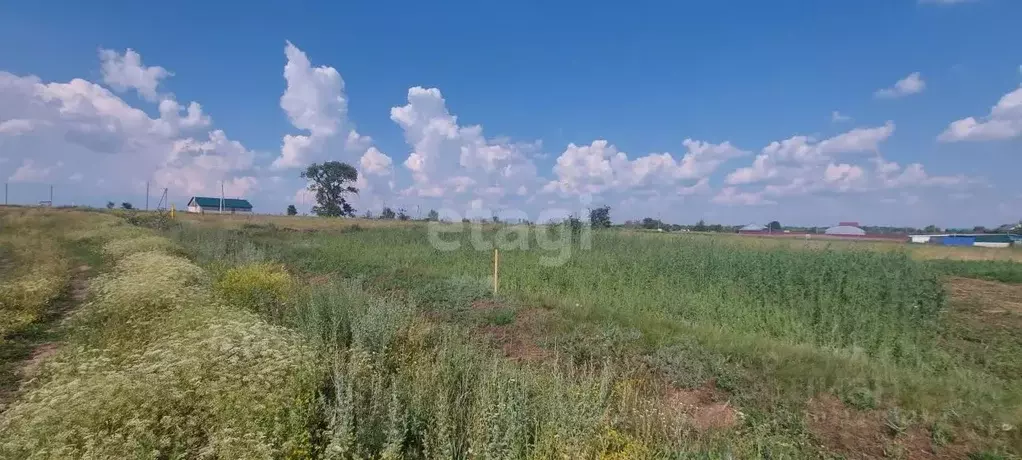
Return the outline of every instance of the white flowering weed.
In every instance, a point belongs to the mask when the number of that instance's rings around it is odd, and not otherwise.
[[[208,275],[188,260],[171,254],[176,247],[160,237],[143,237],[104,247],[104,254],[116,260],[109,272],[94,279],[89,286],[91,298],[67,323],[70,333],[59,352],[45,361],[37,377],[25,385],[18,399],[0,415],[0,458],[306,458],[312,454],[311,432],[318,382],[312,355],[291,331],[267,324],[254,314],[214,302],[204,284]]]
[[[115,239],[103,245],[103,250],[104,254],[116,260],[135,253],[155,251],[171,254],[179,253],[183,252],[180,247],[166,238],[158,236],[148,235],[125,239]]]

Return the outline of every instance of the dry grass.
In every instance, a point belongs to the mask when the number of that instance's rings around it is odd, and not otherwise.
[[[60,239],[45,224],[52,225],[52,215],[41,213],[33,214],[21,209],[5,209],[0,215],[0,260],[0,341],[2,345],[4,336],[36,321],[50,303],[62,293],[70,277],[70,262],[62,250]]]
[[[945,259],[967,261],[981,261],[988,260],[1022,262],[1022,249],[1017,246],[1003,249],[976,247],[957,247],[922,245],[909,245],[909,250],[913,257],[922,260]]]
[[[949,283],[952,299],[956,304],[965,302],[980,306],[982,312],[989,315],[1003,315],[1017,320],[1013,325],[1022,329],[1022,285],[1017,285],[981,280],[965,278],[950,278]]]

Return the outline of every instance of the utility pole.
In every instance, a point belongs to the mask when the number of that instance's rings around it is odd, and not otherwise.
[[[148,180],[146,183],[146,191],[145,210],[148,211],[149,209],[149,205],[150,187],[150,183]]]

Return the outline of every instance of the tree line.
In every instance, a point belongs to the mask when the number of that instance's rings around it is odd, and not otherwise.
[[[312,213],[318,216],[337,217],[354,217],[356,211],[345,197],[360,192],[354,185],[358,178],[358,171],[349,164],[335,161],[310,164],[299,176],[309,181],[308,190],[315,194],[316,205],[312,206]],[[685,225],[665,223],[658,218],[646,217],[640,220],[628,220],[618,226],[612,223],[609,205],[589,209],[588,224],[595,229],[616,227],[664,231],[737,232],[742,226],[709,224],[702,220],[693,225]],[[866,233],[877,234],[946,233],[1022,233],[1022,221],[1016,224],[1005,224],[995,228],[976,226],[972,228],[943,229],[933,224],[923,228],[883,226],[861,226]],[[394,209],[385,206],[377,217],[369,210],[360,217],[405,221],[413,219],[404,208]],[[779,221],[773,220],[766,226],[766,230],[779,232],[783,231],[821,233],[825,231],[827,227],[783,227]],[[574,227],[583,225],[582,218],[573,215],[563,220]],[[440,216],[436,210],[430,209],[423,221],[440,221]],[[293,204],[287,207],[286,214],[293,216],[299,213]],[[121,208],[132,209],[132,204],[124,202]],[[496,224],[501,221],[494,215],[491,220]],[[114,208],[114,202],[107,202],[107,208]]]

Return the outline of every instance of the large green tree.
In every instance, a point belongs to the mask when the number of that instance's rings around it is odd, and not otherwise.
[[[611,226],[610,211],[610,206],[601,206],[590,210],[590,223],[592,228],[608,228]]]
[[[312,207],[312,212],[317,215],[334,217],[345,216],[353,217],[356,211],[345,199],[346,194],[358,194],[358,189],[352,185],[357,181],[358,174],[355,168],[343,162],[329,161],[322,164],[313,163],[300,176],[310,181],[308,189],[315,192],[317,205]]]

